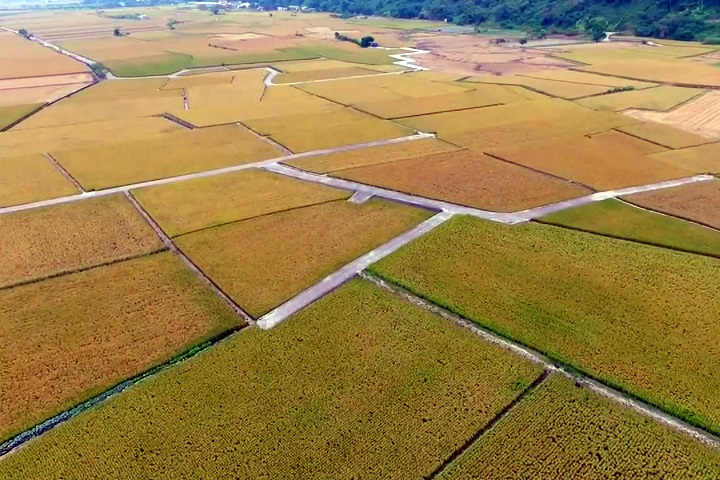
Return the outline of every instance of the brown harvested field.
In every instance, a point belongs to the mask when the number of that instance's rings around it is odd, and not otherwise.
[[[621,111],[629,109],[637,109],[659,111],[664,112],[671,109],[700,95],[705,91],[700,89],[661,85],[661,86],[640,90],[626,91],[584,99],[578,102],[584,105],[598,110],[611,111]]]
[[[320,114],[299,114],[247,121],[248,126],[262,135],[267,135],[293,152],[298,153],[394,138],[412,135],[413,131],[397,124],[346,108],[338,107],[331,111]]]
[[[483,85],[474,90],[440,95],[433,95],[411,99],[403,99],[388,101],[361,103],[354,106],[361,110],[388,119],[416,116],[448,111],[469,109],[502,104],[526,101],[526,98],[510,87],[495,85]]]
[[[706,143],[710,143],[713,140],[670,126],[650,121],[621,127],[618,130],[654,143],[666,146],[671,149],[678,149],[701,145]]]
[[[720,180],[709,181],[685,185],[678,187],[633,195],[624,198],[628,201],[647,208],[707,225],[720,230]]]
[[[416,48],[430,50],[431,54],[415,57],[419,64],[434,69],[460,73],[467,75],[473,75],[479,72],[498,75],[525,74],[557,68],[566,68],[574,65],[566,61],[550,57],[547,53],[534,49],[516,49],[490,44],[491,38],[486,36],[468,35],[442,35],[434,33],[419,33],[411,36]]]
[[[248,170],[228,174],[138,190],[133,193],[168,235],[175,236],[207,228],[310,205],[349,198],[350,192],[301,181],[260,170]]]
[[[553,178],[467,150],[439,154],[343,171],[335,176],[406,193],[492,211],[510,212],[523,210],[586,195],[592,192],[584,188]]]
[[[710,91],[668,112],[654,112],[639,110],[628,110],[622,113],[637,118],[666,124],[712,139],[720,139],[720,91]]]
[[[720,143],[714,143],[654,154],[648,158],[664,163],[675,168],[682,168],[697,173],[720,173]]]
[[[0,106],[7,106],[29,104],[35,103],[40,104],[53,102],[87,86],[87,83],[79,83],[75,84],[68,84],[17,89],[0,90]]]
[[[55,52],[36,43],[7,32],[0,32],[0,79],[54,75],[73,73],[85,73],[89,70],[85,65],[62,54]]]
[[[0,379],[0,441],[13,435],[120,382],[176,355],[209,338],[238,325],[238,318],[216,297],[170,252],[146,257],[40,282],[0,291],[0,361],[4,367]]]
[[[101,198],[77,202],[40,209],[29,210],[0,216],[0,287],[111,262],[159,250],[163,247],[158,237],[124,196],[110,196]]]
[[[304,158],[287,162],[287,164],[301,169],[319,173],[335,172],[360,167],[380,164],[457,150],[461,148],[434,138],[425,139],[367,148],[351,151]]]
[[[185,174],[233,165],[245,164],[281,156],[282,152],[257,137],[243,127],[236,125],[228,125],[194,130],[185,130],[158,138],[125,142],[110,149],[104,146],[84,149],[51,152],[60,163],[88,190],[98,189]]]
[[[78,193],[75,187],[52,165],[50,161],[40,154],[30,156],[20,157],[0,158],[0,207],[33,202]]]
[[[178,246],[240,305],[253,316],[259,316],[304,290],[339,268],[430,217],[431,212],[379,200],[371,200],[361,205],[343,201],[322,204],[260,217],[183,236],[176,240]]]
[[[563,138],[528,142],[489,149],[489,152],[503,159],[536,169],[601,190],[606,190],[648,184],[666,180],[686,177],[694,174],[690,169],[666,164],[653,158],[674,152],[664,152],[648,156],[639,156],[634,149],[624,147],[622,142],[579,136],[568,136]]]
[[[338,69],[323,69],[315,71],[302,71],[280,74],[272,80],[276,84],[282,84],[322,80],[335,79],[360,76],[377,75],[381,73],[371,70],[358,67],[350,67]]]

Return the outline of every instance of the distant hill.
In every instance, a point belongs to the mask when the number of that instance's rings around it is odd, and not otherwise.
[[[577,33],[591,24],[597,28],[606,27],[613,30],[633,33],[640,36],[681,40],[697,40],[720,44],[720,0],[457,0],[307,0],[303,2],[280,0],[264,0],[260,2],[269,8],[291,4],[300,4],[320,10],[349,15],[381,15],[402,18],[422,18],[451,21],[455,23],[528,30],[538,33]]]

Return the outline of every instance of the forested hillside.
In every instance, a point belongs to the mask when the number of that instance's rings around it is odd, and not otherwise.
[[[552,33],[576,33],[591,21],[599,19],[611,30],[631,32],[641,36],[687,40],[707,40],[720,43],[720,0],[482,0],[305,0],[301,2],[290,0],[264,0],[265,6],[270,7],[298,3],[323,11],[335,12],[348,15],[383,15],[404,18],[446,19],[459,24],[476,24],[507,28],[527,29]]]

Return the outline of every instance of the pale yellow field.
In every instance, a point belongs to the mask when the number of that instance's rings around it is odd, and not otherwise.
[[[346,105],[355,105],[376,102],[385,102],[429,96],[457,93],[473,89],[472,85],[465,87],[438,82],[432,82],[404,75],[388,75],[348,80],[342,80],[304,85],[300,87],[304,90]]]
[[[168,54],[166,50],[154,42],[142,41],[133,39],[131,35],[121,37],[110,37],[106,38],[61,42],[60,46],[81,55],[102,63],[121,60],[134,59],[142,57],[161,56]]]
[[[345,199],[352,194],[343,190],[335,189],[297,180],[260,170],[247,170],[215,177],[210,177],[134,191],[134,195],[148,211],[168,235],[176,236],[218,225],[222,225],[272,213],[330,201]]]
[[[640,61],[617,61],[582,67],[584,71],[618,76],[654,82],[669,82],[691,86],[720,86],[720,77],[717,73],[717,68],[712,66],[689,61],[645,60]]]
[[[0,157],[0,206],[7,206],[31,202],[78,193],[74,186],[42,155],[38,154],[32,156],[22,157],[4,158]]]
[[[713,143],[711,144],[703,145],[655,154],[650,157],[654,160],[667,164],[676,168],[686,169],[698,173],[720,173],[720,143]]]
[[[410,100],[404,99],[389,101],[361,103],[354,106],[359,109],[384,118],[398,118],[429,114],[439,112],[474,108],[486,106],[526,101],[526,98],[520,95],[511,87],[495,85],[483,85],[473,90],[455,93],[422,97]]]
[[[0,90],[0,106],[9,106],[29,104],[46,103],[52,102],[76,91],[88,85],[87,83],[79,83],[77,84],[68,84],[52,86],[47,86],[17,89],[10,89]]]
[[[598,110],[615,111],[620,111],[631,108],[664,111],[668,110],[705,92],[704,90],[692,88],[665,86],[660,86],[643,90],[638,90],[621,92],[580,100],[579,103]]]
[[[41,209],[31,210],[0,216],[0,285],[4,286],[132,257],[161,249],[163,243],[125,197],[119,195],[83,201]]]
[[[425,139],[414,141],[406,142],[326,155],[310,157],[292,161],[286,163],[298,168],[318,173],[335,172],[354,168],[391,162],[458,150],[458,147],[436,139]]]
[[[223,85],[234,83],[236,79],[241,80],[246,80],[246,76],[248,72],[253,72],[253,70],[247,71],[222,71],[215,73],[211,73],[199,74],[168,78],[166,82],[161,88],[165,90],[189,88],[191,87]],[[266,73],[263,69],[257,79],[249,79],[255,82],[261,82]]]
[[[118,155],[118,151],[114,151],[110,146],[147,139],[161,137],[169,133],[187,131],[183,127],[162,118],[147,117],[145,118],[112,120],[87,124],[81,130],[73,125],[66,125],[48,128],[11,130],[0,135],[0,150],[4,157],[10,157],[64,150],[83,149],[102,146],[107,147],[106,154]]]
[[[579,71],[560,69],[556,69],[527,74],[527,77],[565,82],[605,86],[609,88],[622,87],[630,86],[638,89],[651,87],[657,84],[595,74]]]
[[[296,153],[374,141],[412,135],[413,131],[399,125],[348,109],[339,108],[322,114],[310,114],[288,115],[266,119],[252,120],[246,122],[250,127],[264,135],[267,135],[287,148]]]
[[[641,123],[620,127],[619,130],[643,139],[674,149],[684,148],[709,143],[713,140],[666,125],[652,122]]]
[[[276,84],[282,84],[334,79],[372,75],[378,75],[381,73],[371,70],[358,67],[347,67],[349,68],[329,69],[325,69],[314,71],[301,71],[281,74],[274,78],[273,82]]]
[[[87,66],[66,56],[53,51],[38,44],[7,32],[0,32],[0,79],[52,75],[87,72]]]
[[[231,165],[244,164],[281,156],[282,152],[255,136],[243,127],[236,125],[228,125],[194,130],[186,130],[156,138],[128,141],[110,148],[102,146],[85,149],[51,151],[55,157],[87,190],[91,190],[213,169]]]
[[[532,90],[544,93],[550,96],[568,99],[574,99],[599,94],[606,92],[612,88],[603,85],[574,83],[522,76],[517,75],[513,76],[490,76],[487,75],[468,78],[464,81],[471,83],[475,82],[493,84],[524,86]]]

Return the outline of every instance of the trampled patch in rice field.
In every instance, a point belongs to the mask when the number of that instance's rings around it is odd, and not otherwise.
[[[145,254],[162,248],[162,244],[154,233],[123,196],[110,196],[102,198],[0,216],[0,251],[0,286],[5,286]]]
[[[679,250],[712,255],[720,258],[720,232],[680,219],[643,210],[614,199],[601,201],[551,214],[540,219],[542,222],[600,234]],[[720,202],[713,207],[720,210]],[[657,194],[663,190],[649,194]]]
[[[720,305],[720,260],[531,223],[512,227],[458,216],[372,267],[371,271],[484,326],[536,349],[583,372],[643,399],[681,418],[714,432],[720,431],[720,409],[714,399],[720,381],[715,374],[715,352],[720,344],[720,327],[715,318]]]
[[[581,387],[574,385],[572,381],[559,375],[553,375],[534,392],[522,400],[510,414],[472,446],[440,478],[446,480],[551,478],[555,479],[644,478],[655,476],[660,465],[663,473],[683,478],[711,478],[720,468],[720,455],[716,450],[670,430]]]
[[[305,478],[345,478],[361,476],[407,479],[427,476],[539,376],[541,368],[481,340],[461,328],[356,279],[269,332],[250,328],[195,358],[142,383],[53,431],[0,462],[0,477],[10,472],[25,478],[77,478],[83,470],[110,471],[123,477],[155,475],[162,464],[163,474],[182,477],[188,470],[206,476],[236,475],[243,478],[297,476]]]
[[[707,225],[720,230],[720,181],[710,181],[668,189],[627,196],[626,200],[644,207]]]
[[[0,360],[4,366],[0,381],[0,441],[88,398],[121,381],[186,350],[191,346],[238,325],[238,318],[169,252],[146,257],[0,291]]]
[[[350,192],[299,181],[275,174],[259,170],[247,170],[214,177],[204,178],[173,184],[134,191],[133,194],[149,212],[168,235],[172,237],[207,228],[319,203],[350,198]]]
[[[411,194],[491,211],[510,212],[523,210],[590,194],[587,189],[467,150],[456,151],[341,171],[334,175],[350,180]]]
[[[211,278],[231,297],[251,315],[258,317],[307,288],[346,264],[430,217],[431,212],[379,200],[371,200],[365,204],[359,205],[344,201],[326,203],[260,217],[183,236],[177,239],[178,246]]]

